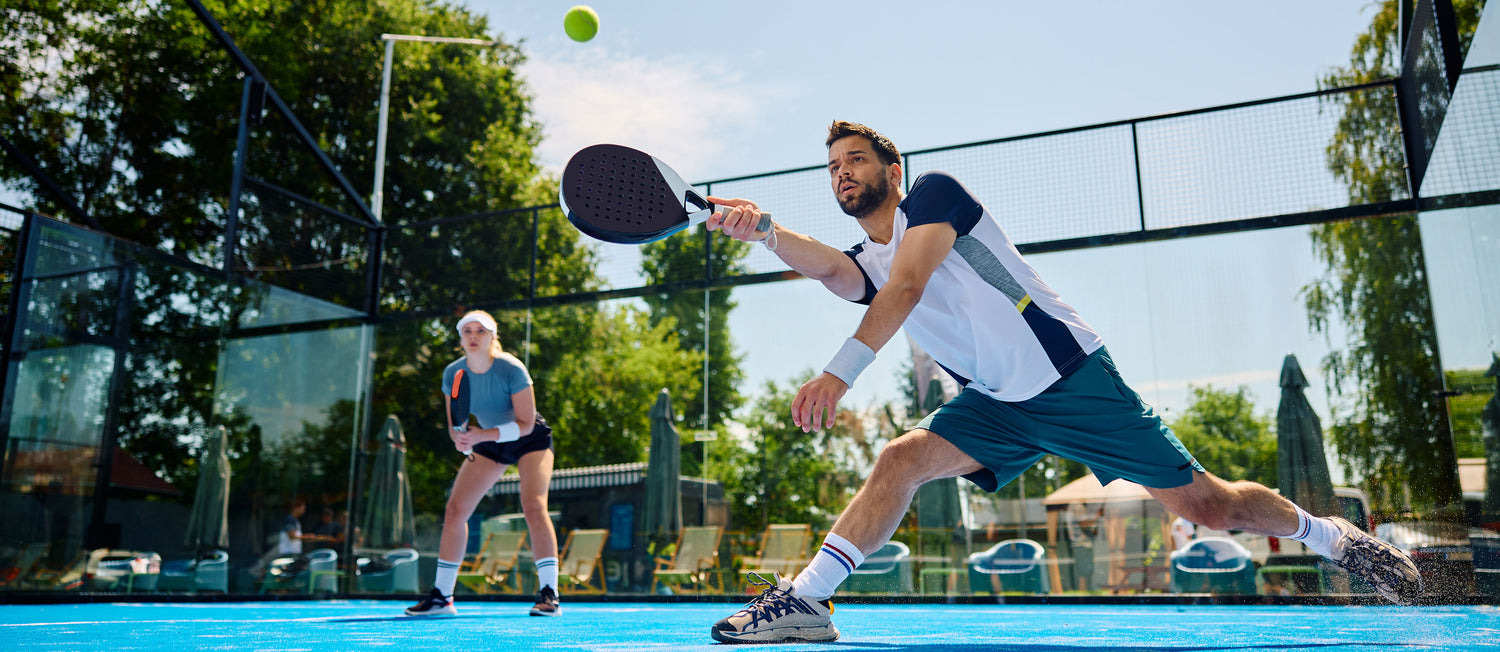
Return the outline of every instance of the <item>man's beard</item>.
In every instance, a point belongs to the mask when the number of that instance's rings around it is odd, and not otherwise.
[[[880,176],[877,184],[866,186],[862,184],[863,192],[857,191],[852,198],[846,200],[841,196],[836,199],[845,214],[862,219],[873,213],[875,209],[885,202],[891,192],[891,185],[885,176]]]

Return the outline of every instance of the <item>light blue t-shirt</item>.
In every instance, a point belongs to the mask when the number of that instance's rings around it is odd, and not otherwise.
[[[465,377],[470,384],[470,412],[477,420],[481,428],[493,428],[500,424],[516,421],[512,396],[532,384],[532,380],[522,362],[506,352],[494,358],[491,368],[482,375],[467,369],[466,358],[460,358],[449,364],[444,371],[442,385],[444,395],[450,395],[457,370],[464,369]]]

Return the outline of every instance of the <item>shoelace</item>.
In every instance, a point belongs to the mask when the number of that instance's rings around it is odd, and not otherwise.
[[[792,611],[799,611],[791,603],[789,594],[781,590],[779,581],[773,582],[757,573],[751,572],[750,575],[755,579],[751,582],[751,586],[763,586],[767,587],[761,594],[746,604],[742,610],[751,616],[751,626],[760,621],[768,621]]]
[[[744,606],[743,610],[756,615],[765,608],[766,603],[776,599],[775,593],[779,593],[779,581],[772,581],[755,572],[750,572],[749,574],[753,579],[750,586],[766,586],[763,591]],[[773,579],[777,579],[773,574]]]
[[[779,578],[773,574],[773,578],[769,580],[760,574],[755,572],[748,573],[753,579],[750,586],[763,586],[768,587],[744,606],[746,610],[750,610],[758,604],[771,598],[771,594],[779,589]]]

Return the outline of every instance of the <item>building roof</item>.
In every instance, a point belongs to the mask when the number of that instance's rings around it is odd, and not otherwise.
[[[1045,505],[1067,505],[1073,503],[1110,503],[1132,501],[1155,500],[1143,486],[1123,479],[1118,479],[1103,487],[1094,474],[1090,474],[1064,485],[1041,501]]]

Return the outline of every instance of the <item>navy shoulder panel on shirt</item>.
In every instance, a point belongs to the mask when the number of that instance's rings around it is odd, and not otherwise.
[[[877,291],[868,274],[859,263],[858,256],[863,250],[863,241],[850,249],[842,252],[853,261],[863,277],[864,285],[864,295],[858,300],[852,302],[865,305],[870,304]]]
[[[919,225],[945,222],[951,224],[960,236],[968,234],[983,214],[983,208],[978,199],[951,175],[940,171],[927,171],[918,176],[906,197],[901,201],[900,206],[907,217],[907,228]]]

